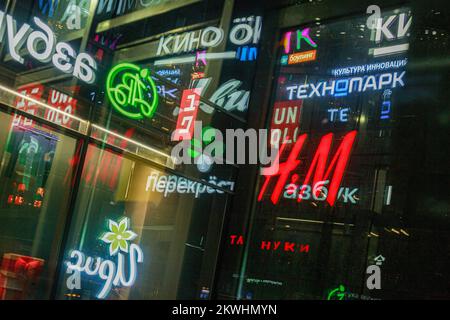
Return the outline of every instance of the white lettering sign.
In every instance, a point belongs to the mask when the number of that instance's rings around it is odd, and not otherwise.
[[[0,10],[0,44],[4,41],[5,30],[7,35],[6,39],[11,57],[19,63],[24,64],[24,58],[20,55],[20,51],[26,42],[27,52],[35,59],[42,63],[49,63],[51,60],[55,67],[65,73],[70,73],[77,78],[87,83],[93,83],[95,80],[95,71],[97,67],[96,61],[92,57],[86,53],[81,53],[77,55],[75,51],[69,44],[62,42],[57,43],[54,32],[46,24],[36,17],[32,19],[38,29],[34,30],[30,25],[25,23],[17,31],[17,21],[11,16],[6,14]]]

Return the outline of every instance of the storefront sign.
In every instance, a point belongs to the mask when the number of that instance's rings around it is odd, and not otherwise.
[[[297,64],[305,62],[312,61],[316,59],[316,56],[317,50],[309,50],[311,51],[300,52],[291,54],[287,56],[282,56],[281,60],[281,64],[284,65],[289,64],[287,65]]]
[[[261,240],[258,244],[258,249],[264,251],[282,251],[290,253],[309,253],[310,249],[310,245],[308,244],[292,242],[288,241],[272,240],[266,241],[268,240]],[[230,240],[229,244],[232,246],[243,246],[245,242],[243,235],[237,235],[233,234],[229,236]]]
[[[137,245],[133,243],[128,244],[137,237],[137,234],[129,229],[129,219],[126,216],[117,222],[108,219],[108,232],[104,233],[100,239],[108,245],[110,258],[117,257],[116,261],[105,259],[98,257],[94,258],[90,257],[86,258],[84,253],[78,250],[72,250],[69,255],[71,259],[75,259],[75,263],[67,262],[67,273],[72,274],[68,278],[66,282],[68,289],[81,289],[80,285],[80,273],[84,273],[88,276],[97,276],[104,282],[101,291],[97,294],[97,298],[102,299],[107,297],[113,286],[132,287],[136,280],[137,276],[137,267],[138,263],[143,263],[144,256],[141,248]],[[125,266],[128,258],[129,265]],[[127,270],[129,274],[127,279],[126,275]]]
[[[381,62],[369,64],[357,65],[336,68],[331,70],[331,74],[336,77],[341,76],[349,76],[359,74],[363,74],[375,71],[389,70],[402,68],[406,66],[408,62],[407,58],[397,60],[392,60]]]
[[[155,111],[158,105],[158,90],[150,74],[148,69],[141,69],[140,67],[130,63],[121,63],[112,68],[107,77],[106,84],[106,93],[110,102],[117,112],[131,119],[135,119],[152,118]]]
[[[331,108],[327,109],[327,113],[328,111],[329,118],[328,118],[330,122],[347,122],[348,120],[348,113],[350,110],[350,108]]]
[[[298,203],[306,198],[310,199],[308,194],[327,202],[330,206],[334,205],[341,189],[340,186],[350,155],[357,133],[356,131],[351,131],[344,136],[328,167],[327,166],[334,134],[330,133],[322,137],[299,191],[297,198]],[[280,168],[274,171],[272,167],[261,168],[261,175],[265,175],[265,180],[263,184],[258,197],[258,201],[262,201],[264,195],[273,176],[279,176],[270,198],[273,204],[277,204],[284,189],[289,176],[293,170],[299,166],[301,161],[299,155],[307,138],[307,133],[299,136],[287,159],[285,163],[279,163],[280,157],[286,147],[286,143],[282,145],[275,162]],[[329,188],[325,189],[325,181],[330,180]],[[349,195],[353,198],[353,193]]]
[[[313,41],[309,34],[310,32],[310,28],[306,28],[304,29],[300,29],[295,32],[296,36],[294,38],[296,45],[296,47],[291,46],[292,42],[292,36],[294,32],[290,31],[285,33],[283,42],[284,48],[284,52],[287,54],[291,52],[291,50],[301,50],[302,48],[301,46],[302,42],[306,42],[310,47],[317,48],[317,44]]]
[[[27,85],[17,88],[17,90],[22,96],[26,96],[32,99],[39,101],[44,91],[44,86],[39,84]],[[33,115],[37,115],[37,108],[36,103],[30,100],[23,97],[17,96],[14,104],[17,109],[28,113]],[[17,126],[32,127],[33,125],[33,120],[23,117],[23,120],[21,115],[14,114],[13,122],[13,126]]]
[[[392,90],[388,89],[384,90],[384,91],[382,95],[383,99],[381,106],[380,114],[380,118],[381,120],[385,120],[390,118],[391,108],[391,100]]]
[[[71,97],[64,93],[58,91],[54,89],[50,89],[48,97],[48,105],[55,107],[55,109],[62,111],[67,114],[62,114],[56,111],[57,110],[47,109],[45,111],[45,119],[59,125],[70,126],[71,120],[70,116],[75,114],[77,104],[77,100]]]
[[[29,24],[25,23],[17,30],[17,21],[11,16],[6,14],[0,10],[0,44],[6,41],[9,52],[12,58],[21,64],[25,63],[24,59],[20,54],[22,47],[25,43],[28,52],[33,58],[42,63],[49,63],[51,60],[55,67],[65,73],[70,73],[75,77],[87,83],[93,83],[95,80],[95,71],[97,67],[96,62],[91,56],[86,53],[81,53],[77,55],[74,49],[68,44],[64,42],[60,42],[56,43],[56,36],[49,26],[36,17],[32,18],[34,22],[39,29],[35,31]]]
[[[166,198],[170,193],[189,194],[195,194],[195,198],[197,198],[202,194],[211,194],[215,193],[224,194],[222,190],[210,187],[198,182],[192,181],[186,178],[173,175],[168,176],[166,175],[159,175],[159,173],[154,173],[148,176],[146,187],[146,191],[150,190],[153,192],[163,193]],[[215,177],[211,176],[207,182],[222,188],[226,188],[233,192],[234,186],[234,182],[232,181],[219,180]]]
[[[165,36],[161,37],[159,43],[156,55],[161,56],[168,55],[191,52],[203,48],[216,47],[223,43],[225,36],[224,29],[212,26],[210,26],[200,30],[188,32],[173,36]],[[262,18],[259,16],[249,16],[251,17],[240,18],[233,21],[235,23],[231,28],[228,38],[232,44],[239,46],[258,43],[260,38],[262,23]]]
[[[174,141],[187,140],[191,139],[194,131],[194,125],[196,118],[200,101],[201,89],[188,89],[183,91],[183,93],[180,105],[180,111],[178,115],[177,123],[176,128],[172,135],[171,140]]]
[[[271,144],[279,146],[284,143],[289,144],[296,141],[298,134],[299,127],[300,123],[300,117],[303,101],[299,100],[295,101],[279,101],[275,102],[274,106],[272,119],[271,126]]]
[[[295,199],[299,202],[303,200],[322,201],[326,201],[328,197],[328,185],[330,182],[329,180],[321,181],[316,182],[314,185],[300,185],[296,184],[299,178],[298,174],[294,174],[291,179],[291,183],[287,184],[284,189],[283,198],[288,199]],[[359,199],[357,193],[359,189],[358,188],[340,187],[337,195],[336,200],[346,203],[356,204]]]
[[[243,112],[247,110],[250,96],[250,91],[241,89],[243,82],[239,80],[235,79],[230,79],[219,86],[209,99],[210,102],[224,108],[228,111],[238,111]],[[206,92],[207,89],[211,82],[212,78],[203,78],[194,83],[194,88],[198,89],[202,89],[202,92]],[[215,109],[211,106],[205,103],[200,102],[200,107],[205,113],[212,114]],[[177,114],[178,110],[174,110],[174,114]]]
[[[405,52],[409,49],[409,44],[404,39],[409,36],[409,31],[412,24],[412,16],[406,13],[395,14],[384,18],[379,18],[379,12],[374,12],[369,18],[375,21],[375,27],[371,29],[375,34],[374,39],[372,38],[376,44],[379,44],[386,40],[388,45],[383,47],[378,47],[370,49],[369,53],[376,57],[397,54]]]
[[[379,75],[372,75],[364,77],[355,77],[329,81],[323,81],[315,83],[310,83],[291,86],[286,87],[289,100],[300,99],[307,99],[317,97],[332,96],[339,97],[346,96],[351,93],[358,92],[365,92],[371,90],[382,90],[388,88],[404,87],[404,83],[403,78],[405,74],[405,70],[400,73],[396,72],[390,73],[386,73]]]

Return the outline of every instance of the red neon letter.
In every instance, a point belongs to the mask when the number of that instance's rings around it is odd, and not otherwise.
[[[272,166],[265,168],[261,169],[261,175],[265,175],[265,180],[258,197],[258,201],[261,201],[265,191],[273,175],[280,175],[280,176],[274,188],[271,198],[272,203],[276,204],[279,201],[280,195],[285,185],[289,175],[291,171],[297,167],[300,162],[297,158],[300,152],[307,137],[307,134],[302,134],[297,140],[286,162],[279,164],[279,170],[273,173]],[[284,142],[275,160],[275,163],[279,163],[279,158],[286,146]]]
[[[307,174],[303,183],[303,185],[308,185],[311,179],[312,174],[314,173],[313,185],[320,181],[328,180],[333,169],[335,168],[333,176],[330,182],[327,199],[327,202],[332,206],[334,205],[343,175],[349,159],[351,150],[357,133],[356,131],[352,131],[345,135],[333,158],[326,171],[326,165],[330,151],[333,137],[332,133],[325,135],[321,140]],[[301,196],[296,201],[301,202]]]

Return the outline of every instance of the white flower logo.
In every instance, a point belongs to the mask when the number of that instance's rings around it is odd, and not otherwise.
[[[118,253],[119,249],[127,254],[129,247],[128,242],[136,238],[137,234],[130,230],[128,230],[129,227],[128,222],[129,220],[126,216],[116,223],[112,220],[108,219],[108,227],[110,232],[106,232],[100,239],[109,245],[109,252],[111,256],[112,256]]]

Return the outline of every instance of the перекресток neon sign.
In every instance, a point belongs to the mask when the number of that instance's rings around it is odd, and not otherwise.
[[[395,88],[398,86],[402,87],[405,85],[402,77],[406,74],[404,70],[399,74],[398,72],[388,73],[384,73],[380,75],[372,75],[364,77],[355,77],[329,81],[323,81],[315,83],[310,83],[285,87],[288,92],[288,100],[301,99],[305,99],[317,97],[323,97],[328,95],[337,97],[346,96],[351,93],[358,92],[365,92],[369,90],[379,90]]]

